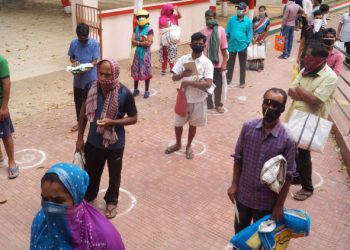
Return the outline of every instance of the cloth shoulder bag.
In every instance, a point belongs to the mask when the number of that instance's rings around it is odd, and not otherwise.
[[[274,47],[276,51],[278,51],[283,52],[285,43],[285,36],[284,36],[281,34],[277,35],[275,37],[275,45]]]
[[[172,44],[176,44],[179,43],[181,34],[181,29],[179,26],[175,25],[171,25],[171,26],[166,28],[160,29],[160,34],[161,44],[164,46],[168,46]]]
[[[320,115],[316,115],[298,110],[294,110],[290,119],[287,125],[287,127],[297,144],[299,148],[316,152],[322,153],[326,144],[333,123],[325,119],[320,117]]]

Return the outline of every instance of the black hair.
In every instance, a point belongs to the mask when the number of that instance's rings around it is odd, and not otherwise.
[[[261,10],[259,9],[263,8],[265,12],[265,16],[268,17],[267,13],[266,12],[266,6],[265,5],[261,5],[261,7],[260,5],[258,9]]]
[[[208,17],[206,16],[210,17],[214,17],[215,19],[216,15],[216,12],[212,10],[207,10],[205,13],[205,17]]]
[[[68,190],[59,178],[57,174],[53,173],[47,173],[42,177],[41,182],[41,186],[43,186],[44,182],[48,182],[51,183],[56,182],[60,184],[61,184],[65,191],[66,192],[71,196],[70,192]]]
[[[314,0],[320,4],[322,4],[322,0]]]
[[[328,6],[330,5],[325,4],[321,4],[319,9],[322,13],[326,13],[329,12],[330,7]]]
[[[320,11],[322,10],[317,10],[313,12],[313,16],[315,17],[316,16],[322,15],[324,14]]]
[[[320,42],[316,42],[312,44],[311,48],[311,52],[310,54],[315,57],[319,57],[326,58],[328,57],[329,53],[327,49],[324,45],[324,44]]]
[[[202,40],[203,40],[204,44],[206,41],[206,37],[203,33],[199,32],[194,33],[191,37],[191,43],[195,41]]]
[[[335,38],[336,36],[336,30],[333,28],[326,28],[323,33],[324,35],[328,33],[332,34]]]
[[[76,29],[76,32],[77,36],[88,36],[89,34],[89,26],[87,24],[83,23],[79,23]]]
[[[269,89],[264,93],[263,97],[265,97],[267,93],[271,92],[281,94],[283,96],[284,100],[283,106],[284,105],[287,103],[287,98],[288,98],[287,94],[283,89],[274,87]]]

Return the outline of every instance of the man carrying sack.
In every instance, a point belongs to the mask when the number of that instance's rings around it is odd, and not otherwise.
[[[316,115],[327,120],[337,83],[337,77],[334,72],[327,64],[328,51],[321,43],[315,43],[313,47],[308,49],[304,61],[304,67],[289,88],[288,95],[294,100],[288,111],[286,117],[286,122],[288,123],[294,110],[298,110]],[[297,171],[300,177],[293,180],[292,184],[302,184],[302,189],[295,194],[293,198],[300,201],[305,200],[313,194],[314,188],[312,184],[312,169],[311,154],[309,150],[298,148],[298,156],[296,160],[297,166]]]

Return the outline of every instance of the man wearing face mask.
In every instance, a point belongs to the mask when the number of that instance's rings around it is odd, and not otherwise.
[[[326,47],[328,50],[329,54],[327,58],[327,65],[335,72],[337,76],[339,76],[341,72],[342,66],[344,59],[343,55],[336,49],[335,50],[334,45],[336,38],[336,30],[332,28],[328,28],[324,31],[324,35],[322,39],[323,43]]]
[[[350,9],[349,7],[349,12],[342,14],[341,19],[339,23],[337,31],[337,36],[338,34],[337,40],[344,42],[345,46],[345,50],[347,54],[350,54]],[[350,58],[348,57],[347,57],[344,63],[350,70]]]
[[[73,67],[77,66],[83,63],[91,63],[95,66],[100,57],[100,47],[98,42],[94,39],[89,37],[89,25],[81,23],[77,26],[76,31],[78,38],[73,40],[70,45],[68,53],[71,62]],[[97,79],[96,67],[95,67],[80,74],[75,74],[73,79],[74,87],[74,98],[76,113],[76,118],[78,122],[81,107],[83,101],[84,91],[89,84]],[[72,127],[70,131],[74,132],[78,130],[78,123]]]
[[[252,22],[245,14],[247,7],[246,3],[242,2],[236,6],[237,10],[237,15],[229,18],[226,29],[226,33],[228,42],[229,57],[227,65],[227,81],[229,85],[231,83],[234,69],[235,61],[238,53],[240,68],[240,74],[239,87],[244,89],[245,83],[246,68],[247,56],[247,48],[251,42],[252,38]]]
[[[327,64],[328,51],[322,43],[314,43],[310,50],[304,59],[304,67],[289,88],[288,94],[293,100],[293,101],[286,115],[286,122],[288,122],[294,110],[298,110],[317,115],[327,120],[329,114],[337,84],[337,76],[331,68]],[[314,188],[312,182],[312,168],[311,155],[310,151],[298,148],[297,167],[297,172],[299,173],[299,177],[292,182],[295,184],[301,184],[302,188],[292,197],[297,200],[302,201],[308,198],[313,194]]]
[[[294,35],[294,29],[295,21],[298,17],[298,13],[304,13],[304,11],[299,5],[294,2],[294,0],[290,0],[286,6],[283,15],[282,25],[281,32],[284,37],[285,35],[285,42],[283,54],[279,56],[279,59],[288,59],[290,56],[292,48]]]
[[[238,212],[235,216],[234,226],[236,234],[251,224],[251,220],[256,221],[268,214],[272,213],[272,217],[278,221],[283,218],[284,203],[288,194],[291,180],[294,175],[295,169],[295,142],[281,122],[279,118],[284,111],[287,100],[287,94],[283,89],[275,88],[271,88],[264,93],[262,107],[263,117],[244,123],[243,127],[239,136],[233,156],[234,160],[232,184],[227,192],[230,199],[236,206]],[[286,180],[281,190],[278,194],[272,191],[266,184],[262,184],[260,178],[261,171],[265,162],[281,154],[287,160],[287,169]]]
[[[227,54],[226,50],[228,45],[227,44],[226,33],[224,28],[218,25],[216,18],[216,13],[211,10],[207,10],[205,13],[206,23],[206,27],[200,31],[207,37],[206,44],[206,48],[203,53],[211,60],[214,66],[214,73],[213,80],[216,86],[214,91],[215,97],[214,101],[215,107],[218,113],[224,113],[223,103],[221,102],[222,88],[222,72],[226,70],[227,60]],[[208,109],[214,108],[212,97],[212,95],[208,95],[207,101]]]
[[[181,149],[181,139],[184,125],[188,122],[189,124],[188,138],[186,148],[186,159],[194,159],[194,153],[191,147],[192,142],[195,136],[197,126],[205,126],[207,121],[207,105],[206,101],[207,95],[206,89],[210,87],[213,81],[214,68],[212,63],[203,53],[204,48],[205,50],[206,36],[199,31],[191,36],[191,45],[192,53],[183,56],[178,59],[172,70],[173,74],[172,81],[181,81],[181,88],[185,89],[185,93],[187,101],[187,112],[185,118],[175,113],[175,127],[176,143],[166,148],[165,154],[170,154]],[[188,65],[193,65],[194,64],[197,72],[193,72],[194,68],[190,69]]]
[[[322,12],[323,16],[323,20],[322,27],[327,28],[327,24],[328,24],[327,20],[329,16],[329,13],[330,9],[329,5],[325,4],[321,4],[319,10]]]
[[[324,28],[322,27],[323,17],[323,16],[320,10],[316,10],[314,13],[314,18],[313,25],[307,27],[302,38],[299,49],[298,53],[298,57],[297,61],[300,66],[301,70],[304,66],[304,58],[306,54],[308,49],[311,48],[314,43],[322,42],[322,38],[324,33]]]

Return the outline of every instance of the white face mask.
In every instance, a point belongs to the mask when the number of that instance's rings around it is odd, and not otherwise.
[[[322,25],[322,21],[324,20],[320,19],[315,19],[313,23],[314,27],[314,31],[318,32],[320,29]]]

